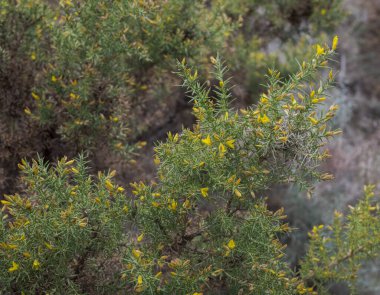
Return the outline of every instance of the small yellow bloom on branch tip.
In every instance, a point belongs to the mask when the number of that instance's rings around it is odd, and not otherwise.
[[[234,193],[238,198],[241,198],[242,196],[241,192],[237,189],[236,190],[235,188]]]
[[[144,233],[143,233],[137,237],[137,241],[140,242],[142,241],[144,237]]]
[[[269,123],[270,121],[270,120],[266,114],[262,114],[264,115],[259,115],[258,118],[258,122],[260,122],[264,124]]]
[[[143,282],[143,278],[140,274],[138,277],[137,283],[138,281],[138,283],[140,286]]]
[[[33,262],[33,267],[32,265],[33,269],[38,270],[40,268],[40,264],[38,260],[36,258]]]
[[[160,158],[157,156],[155,156],[154,160],[154,164],[157,165],[161,164],[160,163]]]
[[[229,148],[234,149],[235,148],[234,144],[235,140],[231,139],[233,140],[228,140],[227,139],[226,144]]]
[[[317,50],[316,55],[319,56],[324,54],[325,53],[325,49],[321,46],[318,44],[317,45]]]
[[[202,196],[206,198],[208,195],[209,188],[201,188],[200,191]]]
[[[71,170],[74,174],[79,174],[79,170],[75,169],[77,168],[72,167]]]
[[[170,209],[174,211],[178,208],[177,207],[178,203],[174,200],[173,199],[169,206]]]
[[[38,100],[40,99],[39,95],[35,94],[37,93],[32,92],[31,94],[33,98],[33,99]]]
[[[132,253],[135,258],[140,258],[142,254],[142,252],[140,250],[134,249],[133,248]]]
[[[225,154],[226,150],[225,146],[221,143],[219,145],[219,153],[221,157]]]
[[[8,271],[11,272],[17,271],[19,268],[19,264],[15,263],[17,262],[12,261],[12,267],[9,268]]]
[[[227,245],[227,247],[231,250],[233,250],[236,246],[235,242],[232,238],[231,241],[230,239]]]
[[[332,45],[332,49],[334,52],[337,48],[338,44],[338,40],[339,40],[338,36],[335,36],[333,39]]]
[[[49,243],[46,242],[44,243],[46,247],[50,250],[54,249],[53,248],[53,246]]]
[[[24,113],[28,115],[31,115],[31,111],[27,106],[24,110]]]
[[[318,120],[310,116],[308,118],[310,122],[314,125],[318,124]]]
[[[207,145],[210,146],[211,146],[212,142],[210,136],[209,135],[204,139],[202,139],[202,142]]]
[[[110,180],[106,180],[105,182],[105,186],[106,186],[108,190],[113,190],[114,187],[111,181]]]

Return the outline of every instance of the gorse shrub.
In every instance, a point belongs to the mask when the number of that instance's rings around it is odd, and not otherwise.
[[[127,155],[132,149],[128,142],[136,139],[136,135],[129,130],[128,124],[137,125],[132,120],[138,112],[138,106],[144,103],[145,92],[152,88],[173,70],[171,61],[185,56],[200,63],[200,57],[208,53],[210,49],[223,47],[224,33],[228,33],[232,28],[227,17],[223,15],[221,10],[207,8],[203,1],[170,0],[159,4],[153,1],[123,1],[115,2],[95,0],[97,1],[62,1],[57,22],[52,31],[52,56],[45,80],[35,91],[38,96],[37,111],[32,115],[43,124],[58,126],[57,132],[69,141],[75,139],[79,149],[84,148],[90,149],[95,147],[99,140],[104,141],[116,150]]]
[[[263,200],[255,196],[274,183],[296,182],[306,187],[315,179],[331,179],[331,175],[318,172],[316,168],[322,159],[328,157],[328,152],[319,150],[327,139],[340,131],[328,129],[327,123],[334,115],[338,107],[333,104],[327,112],[318,112],[318,105],[327,99],[325,92],[333,80],[332,72],[314,88],[314,75],[320,67],[325,67],[333,50],[317,45],[317,52],[309,63],[302,63],[298,72],[290,77],[288,81],[280,81],[278,71],[270,71],[268,91],[262,95],[257,106],[236,112],[229,107],[230,96],[228,82],[224,77],[225,68],[219,59],[213,59],[217,84],[212,91],[197,81],[197,73],[186,67],[184,63],[179,64],[184,82],[194,103],[194,113],[197,118],[197,123],[193,130],[185,130],[179,135],[169,134],[168,141],[157,146],[155,161],[158,165],[159,183],[149,186],[142,183],[135,183],[133,193],[137,196],[134,207],[135,222],[140,234],[144,236],[145,243],[135,243],[127,256],[126,277],[137,291],[170,293],[177,292],[183,294],[212,291],[223,289],[232,294],[241,293],[263,294],[270,290],[275,294],[294,294],[299,280],[293,278],[290,269],[282,259],[283,247],[278,237],[290,229],[279,221],[284,217],[281,211],[274,213],[267,210]],[[335,38],[333,48],[337,47]]]
[[[355,207],[349,206],[349,212],[345,220],[341,212],[335,211],[333,224],[326,227],[322,225],[314,226],[313,230],[309,233],[310,240],[310,244],[307,255],[302,263],[301,275],[304,280],[317,287],[322,294],[328,293],[328,288],[322,284],[325,282],[348,282],[352,293],[358,293],[355,289],[355,284],[360,266],[363,260],[368,260],[378,256],[379,250],[379,235],[380,231],[379,214],[379,203],[374,202],[374,185],[369,185],[364,187],[364,197]]]
[[[38,151],[48,158],[76,153],[85,149],[91,152],[102,145],[106,152],[115,151],[126,157],[131,155],[134,149],[142,146],[143,142],[137,143],[140,135],[149,128],[148,124],[138,119],[145,115],[147,105],[159,108],[169,95],[173,77],[173,60],[185,57],[201,66],[203,57],[219,48],[223,48],[227,36],[234,27],[219,7],[210,7],[202,1],[171,0],[159,3],[155,1],[87,1],[1,0],[0,5],[0,150],[1,177],[5,184],[0,183],[0,190],[8,192],[14,184],[18,160]]]
[[[7,294],[12,293],[36,294],[40,293],[73,294],[80,292],[80,282],[83,281],[84,271],[90,276],[94,276],[95,287],[98,284],[96,274],[104,269],[104,264],[116,254],[122,236],[127,208],[127,200],[123,192],[124,188],[112,184],[111,179],[115,172],[107,174],[99,173],[97,177],[89,176],[86,170],[85,162],[82,157],[75,161],[64,158],[54,167],[47,166],[40,160],[29,164],[24,161],[19,166],[22,171],[22,180],[26,186],[26,197],[18,194],[6,196],[1,202],[4,206],[0,231],[0,262],[2,266],[0,272],[1,290]]]
[[[211,53],[218,51],[228,58],[228,62],[244,94],[243,98],[252,104],[252,97],[257,97],[267,65],[274,65],[286,74],[295,71],[295,63],[284,57],[284,52],[294,54],[296,47],[299,57],[304,56],[310,42],[335,26],[340,20],[340,1],[306,1],[279,1],[272,3],[261,1],[200,0],[194,1],[177,0],[161,1],[107,1],[97,0],[83,1],[3,0],[1,4],[0,29],[0,58],[0,84],[2,111],[0,121],[1,134],[0,151],[0,162],[4,162],[4,179],[13,187],[17,162],[24,156],[38,151],[51,160],[54,156],[73,155],[82,150],[91,151],[91,159],[96,159],[96,154],[115,152],[112,157],[131,157],[136,149],[142,146],[147,136],[167,129],[167,123],[176,112],[173,103],[183,109],[181,102],[185,99],[183,93],[172,90],[178,78],[173,75],[173,60],[186,57],[188,63],[197,66],[201,80],[210,77],[208,59]],[[277,51],[269,50],[269,42],[275,38],[282,44]]]
[[[338,107],[333,104],[325,111],[320,105],[327,100],[326,91],[332,84],[334,75],[327,65],[339,41],[335,37],[331,49],[317,44],[312,60],[299,64],[299,70],[286,80],[279,79],[280,72],[269,70],[267,92],[261,96],[257,106],[237,111],[230,108],[231,94],[225,67],[219,58],[212,58],[217,85],[210,89],[198,81],[198,73],[187,66],[185,60],[177,65],[194,105],[193,111],[198,121],[192,130],[185,129],[179,134],[168,134],[168,140],[157,145],[154,161],[158,168],[158,180],[149,184],[141,182],[131,184],[133,197],[125,198],[124,189],[111,181],[114,172],[93,177],[88,175],[83,157],[71,162],[64,158],[51,168],[40,160],[19,163],[25,185],[25,193],[8,196],[3,200],[0,253],[0,282],[4,293],[42,293],[73,294],[121,292],[151,294],[213,294],[223,290],[229,294],[309,294],[326,293],[330,282],[349,281],[353,287],[355,274],[362,260],[376,255],[379,247],[379,206],[373,203],[373,186],[366,187],[364,200],[352,209],[346,220],[337,212],[332,226],[315,226],[310,235],[311,243],[299,273],[293,271],[286,262],[281,237],[290,231],[283,208],[273,213],[267,208],[266,199],[261,197],[265,189],[274,184],[294,182],[309,190],[314,180],[330,180],[332,175],[318,171],[318,164],[330,154],[321,148],[329,138],[337,134],[340,130],[330,130],[329,123]],[[318,76],[319,69],[327,69],[327,75]]]

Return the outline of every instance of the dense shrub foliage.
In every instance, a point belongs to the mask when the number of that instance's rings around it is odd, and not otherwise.
[[[128,211],[127,200],[123,193],[124,188],[114,185],[111,180],[114,172],[107,174],[99,173],[97,177],[89,176],[86,170],[85,161],[81,158],[76,161],[63,158],[54,168],[44,164],[42,160],[34,161],[30,164],[24,161],[19,166],[23,173],[22,180],[25,184],[27,196],[16,194],[7,196],[0,202],[4,205],[0,230],[0,259],[2,267],[0,271],[1,290],[7,294],[11,292],[19,295],[21,291],[27,294],[34,294],[50,292],[58,294],[76,294],[81,291],[78,286],[83,278],[85,272],[90,276],[94,276],[93,284],[98,285],[96,274],[104,269],[104,263],[113,258],[124,231],[125,216]]]
[[[321,163],[330,156],[326,143],[341,131],[333,127],[332,121],[338,109],[329,96],[335,75],[330,65],[338,45],[338,37],[334,38],[331,47],[326,44],[327,36],[344,17],[340,0],[281,1],[243,0],[89,1],[0,0],[0,192],[16,185],[16,166],[20,172],[18,191],[0,198],[0,294],[266,294],[328,294],[334,283],[344,283],[355,293],[355,281],[362,262],[377,256],[380,245],[380,206],[374,198],[374,186],[365,186],[363,199],[350,208],[346,216],[336,210],[332,225],[315,225],[310,234],[307,252],[295,270],[289,265],[283,241],[292,229],[283,208],[276,211],[268,207],[268,189],[280,184],[295,184],[311,196],[315,183],[334,179],[332,174],[320,170]],[[116,183],[114,171],[94,175],[90,172],[99,149],[115,159],[127,159],[145,144],[143,132],[148,132],[157,114],[170,117],[178,110],[159,108],[170,105],[170,100],[191,102],[195,124],[176,133],[169,132],[165,141],[156,143],[153,160],[158,172],[152,182],[137,181],[124,188]],[[225,56],[232,73],[218,57],[212,57],[217,52]],[[173,91],[173,86],[181,80],[184,91]],[[66,155],[73,155],[83,150],[87,151],[71,161]],[[240,99],[235,109],[231,103],[237,93]],[[47,161],[60,155],[54,165]],[[26,160],[37,153],[36,160]]]
[[[130,150],[127,144],[128,139],[133,139],[127,127],[131,116],[136,116],[136,105],[144,104],[144,92],[148,91],[172,70],[173,60],[186,56],[198,60],[211,49],[223,46],[224,33],[232,29],[227,18],[218,10],[208,9],[202,1],[171,0],[160,3],[153,1],[97,1],[65,1],[59,10],[58,23],[51,32],[53,51],[45,81],[35,92],[41,98],[37,104],[36,118],[43,124],[56,125],[60,134],[69,141],[75,139],[79,147],[93,148],[100,141],[108,143],[118,151],[126,153]]]
[[[323,105],[328,100],[326,91],[332,84],[334,75],[327,65],[337,46],[337,36],[330,49],[327,45],[315,45],[312,59],[300,64],[298,71],[285,80],[280,79],[279,71],[269,70],[267,91],[261,96],[257,105],[237,111],[229,107],[232,97],[225,67],[219,58],[211,58],[216,85],[210,88],[199,82],[197,71],[190,68],[184,60],[177,66],[194,106],[193,111],[197,121],[193,129],[185,129],[179,134],[169,133],[167,141],[157,145],[154,160],[158,169],[156,181],[149,184],[141,182],[131,184],[132,196],[126,196],[124,188],[111,181],[115,173],[89,175],[83,157],[69,161],[64,157],[54,166],[45,165],[42,160],[19,163],[25,190],[20,194],[8,195],[2,202],[0,237],[0,280],[2,292],[6,294],[38,294],[42,293],[71,294],[108,294],[118,292],[152,294],[213,294],[223,290],[230,294],[314,294],[327,292],[330,282],[348,281],[354,287],[355,274],[363,260],[375,256],[379,246],[379,206],[373,200],[373,186],[365,187],[365,198],[352,209],[346,219],[337,211],[332,226],[315,226],[310,234],[310,247],[299,272],[293,271],[286,261],[281,237],[290,231],[283,209],[273,212],[268,209],[262,192],[273,184],[294,182],[311,191],[313,181],[333,179],[330,174],[319,171],[318,166],[330,154],[323,147],[327,140],[341,131],[328,127],[338,107],[332,103],[325,111]]]
[[[144,144],[144,134],[151,132],[151,128],[162,129],[155,117],[171,117],[175,111],[171,107],[171,101],[180,102],[186,98],[172,88],[178,80],[172,73],[174,61],[186,57],[189,64],[197,65],[201,80],[210,77],[210,68],[207,63],[208,57],[218,51],[225,56],[243,93],[239,93],[245,101],[252,103],[262,89],[263,76],[268,65],[276,64],[284,74],[296,71],[294,56],[304,57],[311,41],[322,38],[322,33],[334,28],[341,18],[340,1],[275,1],[271,3],[264,1],[227,0],[197,1],[174,0],[164,1],[108,1],[96,0],[86,1],[2,0],[0,18],[0,88],[1,94],[0,141],[0,162],[6,168],[3,173],[4,185],[0,183],[0,191],[8,191],[14,184],[17,162],[22,158],[38,151],[51,160],[54,156],[73,155],[84,149],[93,152],[101,145],[107,154],[117,157],[129,157]],[[270,40],[275,40],[275,51]]]

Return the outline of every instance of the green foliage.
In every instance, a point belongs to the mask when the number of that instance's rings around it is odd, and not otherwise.
[[[136,138],[128,127],[137,112],[137,106],[145,103],[146,92],[153,88],[161,79],[170,75],[173,60],[185,57],[193,58],[199,64],[202,55],[208,54],[209,50],[223,46],[225,33],[231,30],[228,19],[219,10],[207,8],[203,1],[170,0],[159,4],[153,1],[61,1],[61,7],[57,9],[58,23],[52,29],[52,54],[44,83],[35,89],[40,98],[37,104],[37,111],[32,115],[43,124],[57,126],[59,133],[69,141],[75,140],[79,148],[94,148],[100,140],[109,144],[118,151],[126,155],[133,149],[127,142]]]
[[[96,153],[98,147],[102,145],[102,153],[118,152],[111,157],[134,155],[134,151],[143,145],[146,134],[154,133],[156,128],[161,130],[160,122],[173,115],[172,103],[179,104],[184,98],[183,93],[172,90],[178,80],[172,73],[175,59],[186,58],[188,63],[197,66],[202,81],[209,77],[208,56],[217,51],[227,57],[237,84],[241,85],[239,96],[250,103],[263,90],[264,74],[268,65],[276,65],[285,76],[297,70],[297,64],[293,62],[294,56],[303,57],[311,39],[319,38],[320,32],[332,29],[340,21],[340,1],[313,1],[305,3],[298,1],[276,1],[272,3],[261,1],[200,0],[194,1],[179,0],[159,1],[112,1],[96,0],[84,1],[2,0],[0,22],[0,93],[0,99],[2,106],[0,120],[0,160],[5,167],[5,180],[13,187],[16,174],[16,164],[21,158],[36,152],[49,156],[72,155],[84,150]],[[281,43],[277,51],[271,49],[277,42]],[[318,17],[323,8],[326,12]]]
[[[345,16],[340,0],[304,1],[291,0],[281,1],[267,1],[257,0],[253,1],[241,0],[223,0],[224,9],[229,16],[240,21],[241,27],[230,41],[227,49],[230,54],[226,55],[238,84],[244,86],[243,91],[247,93],[246,98],[249,102],[265,89],[265,82],[264,75],[269,64],[280,70],[285,77],[298,69],[294,59],[304,60],[306,56],[312,56],[310,45],[315,42],[322,43],[327,42],[326,34],[335,30]]]
[[[362,262],[378,256],[380,243],[379,238],[380,227],[379,204],[374,202],[374,186],[369,185],[364,188],[364,198],[355,207],[349,206],[350,211],[344,219],[342,213],[335,211],[333,224],[326,227],[322,225],[314,227],[310,235],[310,245],[306,257],[302,263],[302,268],[301,273],[303,279],[319,289],[322,294],[328,294],[328,288],[322,284],[328,282],[349,282],[353,294],[358,271]]]
[[[327,79],[320,82],[318,89],[307,90],[318,69],[325,66],[333,51],[318,45],[317,52],[309,63],[302,63],[298,72],[285,81],[278,80],[279,72],[270,71],[268,92],[262,95],[258,106],[241,111],[241,115],[228,107],[230,98],[228,80],[224,78],[225,68],[219,59],[213,59],[215,75],[218,84],[211,90],[203,86],[197,79],[197,73],[180,63],[180,73],[194,103],[194,113],[198,120],[193,131],[185,129],[180,135],[169,134],[168,141],[157,146],[155,161],[158,165],[159,183],[149,186],[142,183],[135,183],[133,192],[137,197],[133,216],[140,235],[144,235],[145,243],[136,242],[126,259],[128,263],[125,273],[135,290],[150,293],[155,289],[169,295],[174,290],[182,294],[214,291],[223,288],[232,294],[241,293],[262,294],[269,290],[275,294],[294,294],[298,282],[292,278],[291,272],[285,262],[281,259],[283,246],[278,239],[280,234],[289,230],[286,224],[281,224],[282,212],[270,213],[261,200],[254,197],[272,184],[292,181],[307,186],[314,179],[330,179],[331,175],[318,173],[316,168],[327,153],[319,150],[324,141],[338,131],[330,131],[325,123],[333,117],[336,106],[332,106],[328,112],[317,112],[319,104],[325,100],[324,93],[332,81],[332,73]]]
[[[6,196],[1,202],[4,206],[1,215],[3,221],[0,225],[0,289],[7,294],[24,292],[26,294],[48,293],[65,294],[76,294],[81,290],[80,283],[85,275],[93,275],[95,287],[102,282],[96,282],[96,274],[104,269],[104,263],[116,254],[123,231],[126,212],[127,199],[123,193],[123,188],[115,186],[110,180],[114,173],[105,174],[99,173],[97,178],[89,176],[86,170],[86,163],[83,158],[69,161],[64,158],[52,168],[40,161],[34,161],[30,164],[24,161],[19,166],[22,171],[22,180],[25,184],[25,193]]]
[[[310,234],[311,244],[299,274],[292,271],[285,259],[284,246],[280,239],[290,231],[283,209],[273,212],[267,209],[266,198],[258,198],[272,184],[295,182],[310,190],[314,180],[329,180],[333,176],[319,171],[318,164],[329,156],[327,151],[321,149],[328,139],[340,132],[329,128],[328,124],[338,107],[334,104],[326,111],[321,105],[326,99],[326,91],[333,83],[333,72],[319,76],[319,69],[325,69],[337,46],[337,36],[332,47],[317,45],[310,61],[299,64],[299,70],[286,80],[280,79],[280,72],[269,70],[267,93],[261,95],[258,105],[238,111],[230,108],[231,94],[225,67],[219,58],[211,58],[217,84],[209,89],[199,81],[197,72],[187,66],[185,60],[178,65],[183,82],[194,104],[193,112],[198,121],[192,130],[185,129],[179,134],[168,134],[168,140],[157,145],[154,160],[158,167],[158,180],[149,184],[131,183],[133,198],[126,198],[123,193],[124,189],[110,182],[114,172],[89,177],[83,157],[70,161],[64,158],[51,168],[40,160],[29,164],[24,160],[19,165],[25,185],[24,194],[8,196],[3,200],[0,251],[0,275],[1,291],[7,293],[48,293],[84,294],[90,292],[110,294],[122,289],[129,293],[158,294],[190,294],[217,293],[222,290],[232,294],[312,294],[323,293],[330,282],[350,281],[351,285],[362,260],[376,255],[379,247],[377,205],[372,205],[373,187],[367,187],[365,199],[352,208],[346,223],[342,222],[340,213],[336,213],[335,223],[330,227],[316,226]]]

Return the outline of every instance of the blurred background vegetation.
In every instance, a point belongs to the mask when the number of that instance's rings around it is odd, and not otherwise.
[[[256,103],[266,84],[265,75],[269,67],[278,69],[284,77],[298,67],[297,61],[310,55],[311,44],[328,42],[337,33],[340,38],[339,54],[335,66],[339,72],[336,87],[331,94],[341,106],[334,124],[344,131],[342,136],[330,143],[331,158],[324,168],[336,175],[334,184],[322,183],[317,186],[310,200],[295,187],[277,187],[272,189],[271,208],[285,207],[291,225],[300,229],[288,238],[290,256],[293,263],[303,255],[307,237],[304,233],[314,225],[330,221],[334,209],[346,210],[347,204],[355,203],[365,183],[377,183],[380,175],[380,159],[378,152],[380,137],[378,130],[380,115],[380,67],[378,53],[380,46],[380,2],[376,0],[266,0],[229,0],[189,1],[185,0],[79,1],[0,0],[0,195],[7,194],[19,190],[17,163],[24,157],[35,157],[37,153],[47,160],[54,160],[65,155],[72,156],[87,150],[93,171],[111,169],[118,170],[117,183],[128,183],[139,179],[151,180],[156,175],[152,157],[155,142],[164,139],[168,131],[177,132],[182,126],[191,127],[195,121],[191,114],[191,107],[183,90],[175,86],[181,83],[174,73],[176,61],[185,58],[190,65],[198,65],[200,78],[210,84],[210,57],[219,53],[231,70],[227,75],[232,76],[233,94],[240,99],[234,101],[234,106],[240,108]],[[377,282],[380,268],[374,262],[363,270],[359,281],[361,294],[379,294],[380,286]],[[336,294],[346,294],[343,286],[336,286]]]

